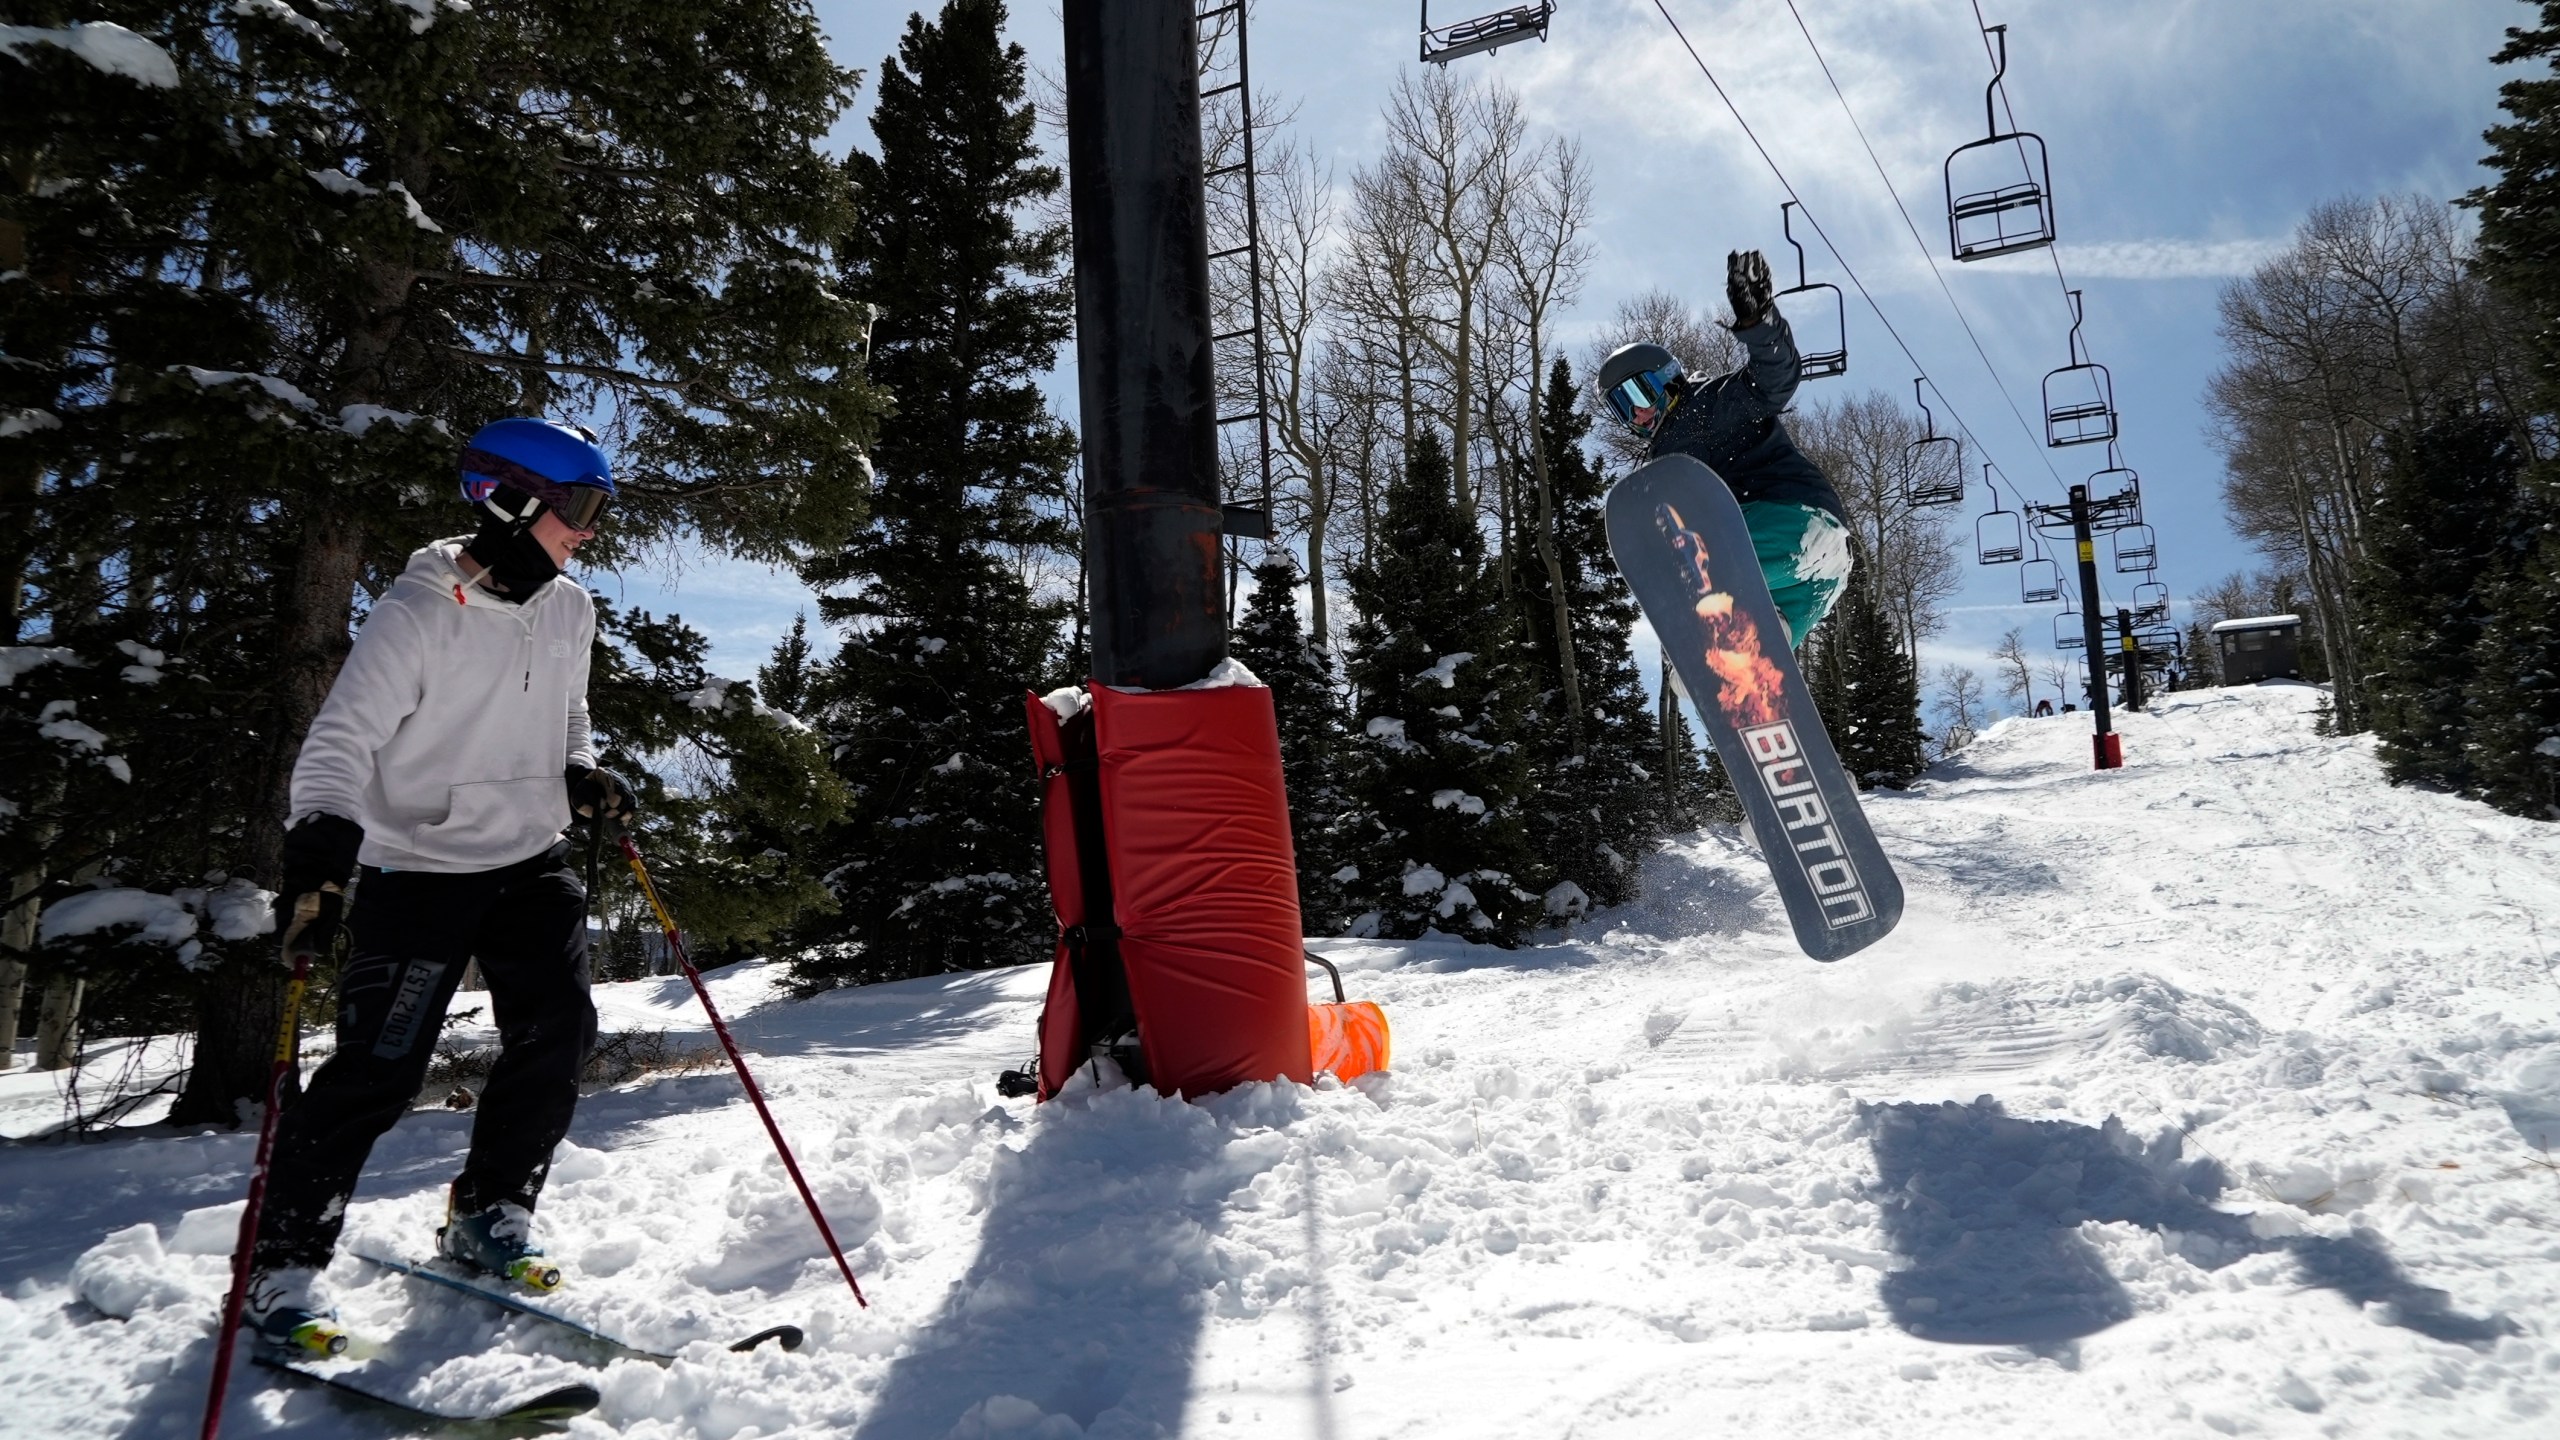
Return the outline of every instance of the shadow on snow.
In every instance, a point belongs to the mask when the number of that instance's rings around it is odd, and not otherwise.
[[[1864,1107],[1861,1113],[1883,1177],[1876,1192],[1891,1245],[1910,1265],[1884,1277],[1882,1295],[1897,1325],[1923,1339],[1969,1343],[2060,1344],[2130,1319],[2135,1306],[2078,1228],[2086,1221],[2129,1223],[2153,1230],[2189,1260],[2212,1270],[2273,1249],[2291,1253],[2303,1280],[2360,1306],[2379,1305],[2374,1318],[2448,1343],[2483,1344],[2518,1330],[2505,1315],[2472,1316],[2453,1309],[2448,1293],[2414,1283],[2369,1230],[2346,1237],[2259,1237],[2246,1217],[2219,1212],[2209,1202],[2228,1185],[2222,1167],[2208,1159],[2182,1163],[2174,1131],[2146,1147],[2111,1117],[2101,1129],[2071,1122],[2016,1120],[1986,1096],[1972,1105],[1904,1103]]]

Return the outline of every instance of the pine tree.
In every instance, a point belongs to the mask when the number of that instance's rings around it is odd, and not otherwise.
[[[777,645],[770,661],[758,671],[758,688],[764,703],[775,709],[794,716],[800,715],[808,706],[813,671],[812,650],[807,638],[805,611],[797,614],[790,630]]]
[[[0,134],[45,138],[11,151],[0,216],[0,555],[7,636],[92,653],[131,643],[206,681],[132,697],[137,734],[229,736],[194,763],[124,785],[106,808],[60,807],[52,845],[8,869],[62,884],[57,870],[112,858],[126,882],[174,893],[226,877],[276,879],[292,759],[348,645],[351,604],[423,540],[468,526],[452,499],[458,443],[486,420],[523,411],[606,420],[624,500],[588,555],[607,564],[637,541],[691,532],[716,549],[776,554],[839,534],[861,504],[863,451],[878,400],[860,376],[861,308],[831,287],[854,192],[824,142],[857,77],[834,64],[802,0],[744,0],[713,12],[620,0],[502,6],[177,6],[114,2],[103,14],[132,33],[113,60],[66,29],[16,25],[0,58]],[[173,1118],[229,1122],[263,1086],[282,999],[270,955],[245,942],[203,953],[194,1069]]]
[[[1552,543],[1562,576],[1582,712],[1578,724],[1568,713],[1555,634],[1555,595],[1533,531],[1535,507],[1523,506],[1513,551],[1532,559],[1514,570],[1520,661],[1540,718],[1527,732],[1533,779],[1527,815],[1531,848],[1562,882],[1547,909],[1559,917],[1632,900],[1638,892],[1641,858],[1657,846],[1666,827],[1661,783],[1651,775],[1660,755],[1661,733],[1628,644],[1638,609],[1609,552],[1605,521],[1606,480],[1583,446],[1590,427],[1568,361],[1558,357],[1551,368],[1538,439],[1545,452],[1553,519]]]
[[[1844,767],[1863,788],[1905,786],[1926,767],[1926,733],[1920,713],[1920,689],[1915,665],[1901,647],[1898,631],[1877,597],[1865,557],[1861,556],[1836,607],[1816,633],[1827,630],[1816,663],[1817,678],[1810,682],[1815,700]]]
[[[1371,562],[1354,568],[1349,578],[1358,617],[1350,628],[1347,670],[1357,696],[1352,789],[1367,836],[1351,895],[1373,913],[1378,934],[1410,938],[1432,928],[1506,946],[1516,944],[1542,917],[1542,893],[1550,882],[1529,845],[1525,817],[1530,761],[1521,739],[1526,696],[1496,579],[1486,564],[1482,535],[1454,503],[1445,444],[1435,432],[1418,433],[1404,471],[1389,487]]]
[[[1702,750],[1688,720],[1688,711],[1666,662],[1657,705],[1656,727],[1662,743],[1654,761],[1659,770],[1654,785],[1665,828],[1672,832],[1693,831],[1711,823],[1734,824],[1741,818],[1740,804],[1721,756],[1709,748]]]
[[[1231,656],[1251,669],[1271,690],[1276,712],[1297,867],[1302,923],[1311,934],[1335,934],[1351,917],[1339,872],[1357,859],[1344,827],[1351,803],[1343,787],[1349,736],[1330,658],[1309,642],[1295,599],[1302,578],[1293,553],[1283,545],[1270,546],[1254,568],[1255,585],[1229,647]]]
[[[2530,500],[2525,527],[2529,546],[2503,578],[2490,587],[2485,598],[2486,617],[2474,654],[2475,673],[2466,704],[2471,733],[2466,759],[2481,796],[2507,813],[2560,821],[2560,503],[2538,493]]]
[[[883,63],[872,125],[879,151],[849,160],[865,209],[849,250],[856,291],[879,307],[870,372],[898,404],[873,451],[878,475],[870,523],[802,571],[824,594],[820,615],[854,631],[815,689],[838,771],[853,791],[853,813],[829,845],[841,916],[808,938],[822,943],[796,967],[803,983],[818,985],[1025,963],[1045,956],[1055,931],[1045,903],[1035,788],[1024,782],[1022,692],[1054,681],[1065,605],[1036,595],[1016,558],[1072,544],[1062,506],[1075,440],[1050,414],[1036,382],[1069,332],[1072,297],[1059,277],[1068,246],[1064,225],[1024,225],[1023,214],[1059,190],[1061,174],[1039,157],[1021,47],[1001,40],[1006,8],[997,0],[948,0],[936,21],[911,16],[897,56]]]
[[[2484,798],[2511,813],[2560,820],[2560,462],[2538,459],[2523,476],[2514,530],[2521,547],[2512,570],[2490,589],[2466,707],[2472,730],[2467,762]],[[2510,118],[2486,133],[2493,149],[2485,161],[2500,178],[2467,198],[2481,213],[2476,266],[2522,315],[2544,317],[2560,309],[2560,0],[2544,0],[2539,26],[2510,29],[2497,63],[2539,62],[2540,72],[2501,86],[2501,107]],[[2542,323],[2521,328],[2535,364],[2537,413],[2548,415],[2560,406],[2560,331]]]
[[[2503,583],[2519,558],[2510,543],[2516,515],[2518,461],[2510,428],[2497,420],[2465,415],[2432,422],[2414,433],[2394,436],[2350,590],[2365,657],[2366,708],[2385,773],[2395,784],[2419,780],[2465,791],[2474,784],[2470,704],[2487,591]]]

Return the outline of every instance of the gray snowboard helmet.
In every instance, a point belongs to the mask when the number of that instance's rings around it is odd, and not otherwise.
[[[1639,436],[1650,439],[1659,427],[1670,405],[1672,384],[1685,373],[1680,361],[1666,348],[1650,342],[1638,342],[1621,347],[1608,356],[1601,368],[1597,381],[1614,414]]]

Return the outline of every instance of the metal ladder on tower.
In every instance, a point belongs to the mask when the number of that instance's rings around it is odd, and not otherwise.
[[[1258,506],[1227,504],[1229,619],[1234,618],[1240,555],[1235,538],[1268,539],[1273,492],[1269,428],[1268,357],[1263,325],[1252,99],[1247,28],[1247,0],[1198,0],[1200,109],[1203,133],[1204,197],[1210,216],[1211,272],[1213,370],[1222,377],[1236,376],[1238,363],[1251,367],[1251,407],[1227,411],[1228,403],[1243,404],[1242,387],[1221,382],[1218,388],[1221,469],[1234,481],[1249,473],[1257,483]],[[1253,468],[1227,463],[1249,443]],[[1249,440],[1230,441],[1232,427],[1252,423]]]

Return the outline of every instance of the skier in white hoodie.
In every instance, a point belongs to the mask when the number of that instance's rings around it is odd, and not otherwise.
[[[425,546],[373,607],[297,756],[278,910],[286,950],[341,955],[336,1050],[281,1118],[252,1265],[245,1324],[278,1352],[334,1354],[347,1342],[318,1286],[369,1150],[418,1094],[446,1008],[471,958],[485,976],[503,1048],[480,1097],[468,1159],[451,1189],[437,1248],[446,1258],[539,1290],[560,1282],[532,1242],[530,1216],[556,1146],[567,1131],[597,1022],[588,991],[586,900],[564,833],[573,813],[622,822],[633,812],[631,787],[596,764],[585,700],[595,623],[592,597],[560,571],[615,496],[610,464],[589,433],[531,418],[486,425],[463,450],[461,491],[482,517],[478,533]]]

